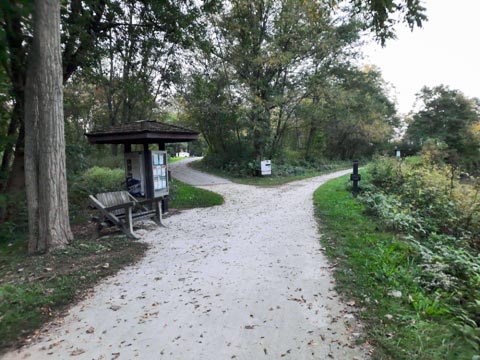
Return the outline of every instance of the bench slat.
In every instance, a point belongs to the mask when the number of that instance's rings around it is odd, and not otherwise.
[[[152,218],[160,227],[162,218],[160,204],[161,198],[150,199],[139,201],[128,193],[128,191],[118,191],[116,192],[99,193],[95,197],[90,195],[90,200],[94,206],[98,208],[110,222],[121,228],[129,237],[138,238],[133,231],[133,222],[148,218]],[[142,204],[152,203],[153,210],[149,209]]]

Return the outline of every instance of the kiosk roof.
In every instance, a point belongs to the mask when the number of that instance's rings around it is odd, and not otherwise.
[[[91,144],[140,144],[159,143],[188,142],[197,140],[199,133],[190,129],[181,126],[162,123],[154,121],[141,120],[132,123],[117,125],[101,130],[91,132],[85,134]]]

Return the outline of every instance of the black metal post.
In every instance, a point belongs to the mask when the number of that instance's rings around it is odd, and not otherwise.
[[[143,155],[144,159],[145,183],[145,198],[149,199],[153,199],[154,197],[153,171],[152,164],[152,157],[150,149],[149,151],[149,146],[148,144],[144,144]]]
[[[350,180],[353,181],[353,196],[355,197],[358,195],[359,191],[358,183],[361,179],[361,175],[358,172],[358,160],[354,160],[353,163],[353,174],[351,174]]]

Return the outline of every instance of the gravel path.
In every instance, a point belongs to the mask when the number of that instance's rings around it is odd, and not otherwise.
[[[38,342],[27,348],[6,355],[4,359],[148,359],[246,359],[367,359],[366,349],[351,345],[355,338],[353,309],[341,303],[338,296],[332,289],[334,285],[330,267],[318,242],[319,234],[313,214],[312,193],[323,182],[348,172],[345,171],[291,183],[277,187],[263,188],[230,183],[204,186],[225,196],[225,204],[217,207],[184,211],[165,220],[166,227],[145,233],[143,240],[152,246],[144,259],[97,286],[92,296],[73,307],[65,318],[47,328]],[[198,176],[186,167],[183,172],[191,177]]]
[[[191,157],[186,159],[175,162],[169,165],[169,169],[171,170],[172,176],[181,181],[188,184],[196,186],[209,185],[228,184],[232,181],[220,177],[198,171],[194,171],[193,169],[186,165],[194,161],[201,159],[201,157]]]

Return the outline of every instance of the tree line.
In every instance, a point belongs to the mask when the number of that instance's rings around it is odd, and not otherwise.
[[[10,0],[2,2],[0,14],[1,142],[1,191],[3,200],[18,192],[27,193],[30,233],[31,252],[44,251],[67,242],[71,239],[66,198],[66,181],[68,169],[77,165],[64,160],[65,147],[77,146],[75,153],[94,151],[87,148],[83,134],[86,130],[144,119],[182,122],[201,131],[209,150],[224,162],[238,156],[255,160],[287,156],[309,160],[324,157],[347,158],[370,155],[389,140],[398,121],[385,84],[378,70],[373,67],[361,69],[354,65],[363,32],[370,31],[381,43],[394,36],[394,25],[401,21],[413,28],[426,20],[425,11],[419,1],[346,1],[238,0],[229,2],[88,0],[50,1],[46,12],[44,1]],[[3,201],[2,220],[17,216]],[[55,49],[55,59],[44,58],[48,48]],[[58,153],[53,159],[46,155]]]

